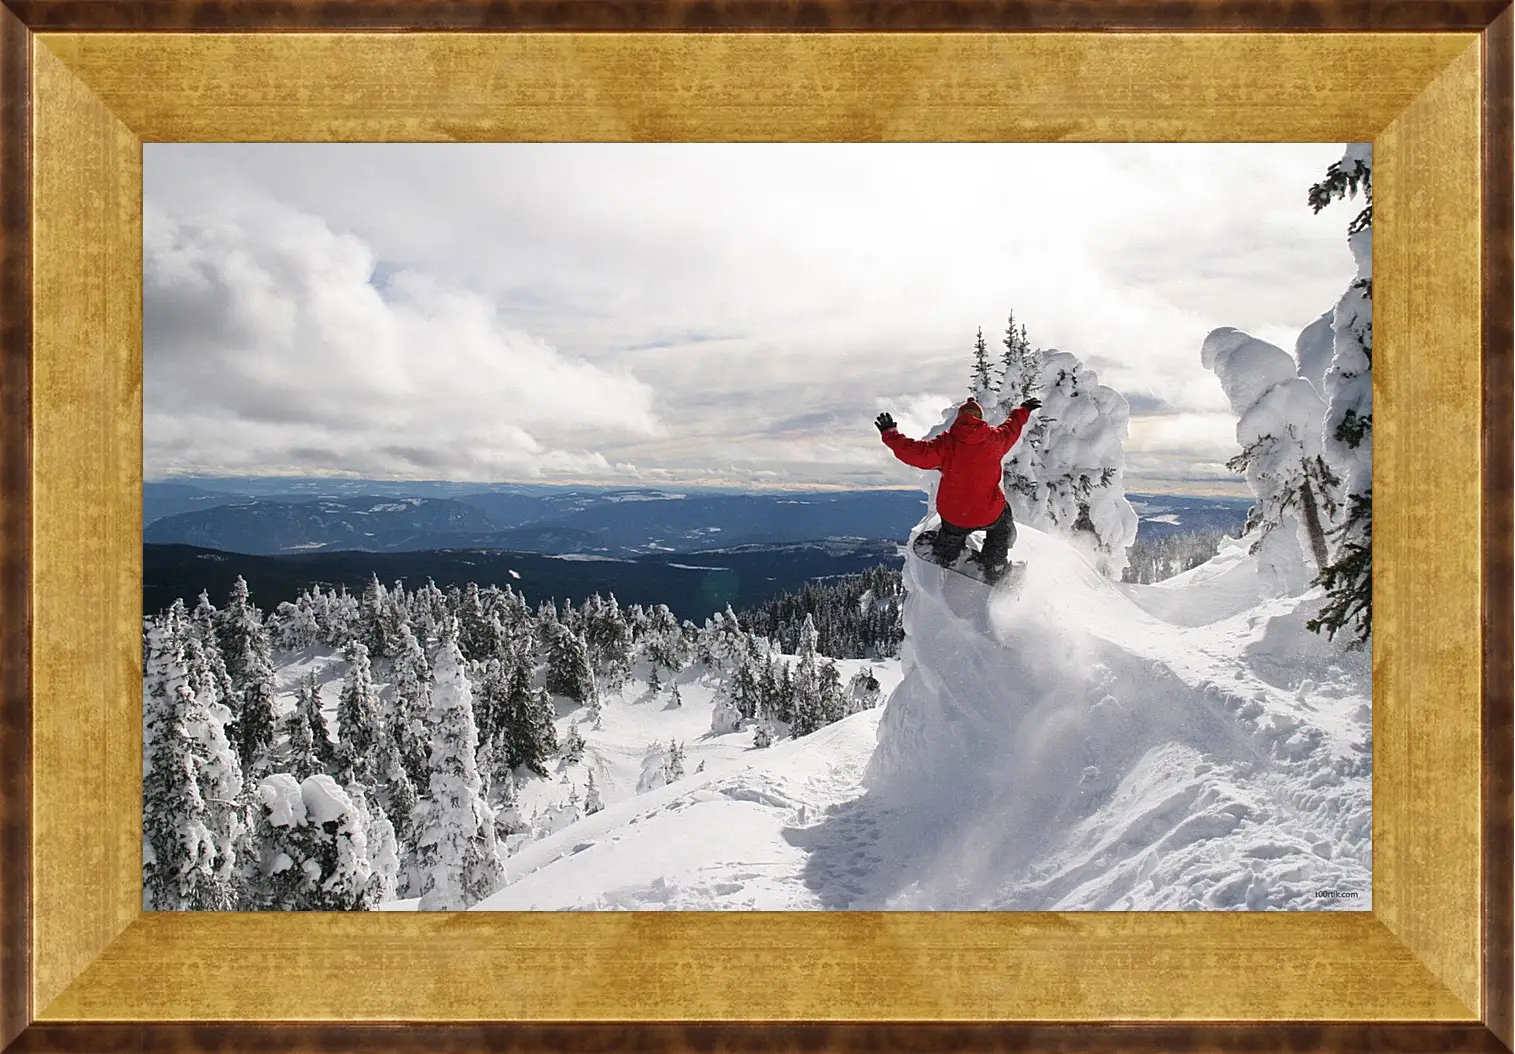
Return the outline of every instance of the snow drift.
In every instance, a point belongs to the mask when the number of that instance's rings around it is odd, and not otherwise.
[[[916,850],[880,906],[907,908],[1369,908],[1370,777],[1366,668],[1302,628],[1319,597],[1257,601],[1254,560],[1234,549],[1216,559],[1228,566],[1168,587],[1119,586],[1105,578],[1067,543],[1025,528],[1013,556],[1029,563],[1023,589],[987,599],[977,584],[917,559],[908,561],[902,678],[881,719],[878,746],[864,775],[869,809],[909,818]],[[1202,607],[1217,615],[1229,605],[1241,608],[1202,625],[1178,625],[1155,614]]]

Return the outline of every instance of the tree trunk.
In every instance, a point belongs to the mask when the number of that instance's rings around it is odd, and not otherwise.
[[[1324,572],[1329,560],[1326,542],[1309,477],[1305,475],[1302,482],[1301,493],[1301,504],[1306,525],[1317,565],[1317,572]]]

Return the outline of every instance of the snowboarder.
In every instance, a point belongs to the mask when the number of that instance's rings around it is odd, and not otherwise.
[[[983,409],[972,396],[960,406],[951,428],[929,441],[912,440],[899,432],[890,413],[882,413],[874,420],[883,441],[900,461],[917,468],[941,470],[935,505],[942,522],[932,546],[934,559],[946,568],[960,557],[970,534],[980,529],[986,532],[981,556],[986,578],[992,583],[1004,574],[1015,535],[1014,520],[1002,489],[1002,460],[1018,440],[1031,412],[1042,405],[1034,396],[1013,410],[1000,426],[989,426],[983,419]]]

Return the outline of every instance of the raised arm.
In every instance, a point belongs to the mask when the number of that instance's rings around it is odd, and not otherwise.
[[[1032,410],[1040,407],[1040,401],[1033,398],[1012,410],[1006,420],[994,429],[1000,438],[1003,449],[1006,453],[1012,448],[1019,438]]]
[[[882,440],[900,461],[921,469],[941,469],[946,445],[950,441],[949,434],[945,432],[929,441],[914,440],[904,436],[897,429],[890,414],[881,414],[875,423],[880,430]]]

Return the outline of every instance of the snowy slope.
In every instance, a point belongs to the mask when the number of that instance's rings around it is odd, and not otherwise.
[[[1370,909],[1370,694],[1367,661],[1304,630],[1318,597],[1258,600],[1255,571],[1241,546],[1162,586],[1121,586],[1101,577],[1072,546],[1025,528],[1013,555],[1030,565],[1021,594],[988,597],[977,584],[911,558],[907,564],[906,641],[901,661],[880,671],[888,703],[799,739],[752,750],[750,731],[708,736],[711,692],[695,684],[685,688],[683,713],[633,701],[607,706],[603,730],[586,729],[586,763],[566,771],[593,769],[606,790],[607,809],[520,848],[507,862],[507,885],[477,909],[1348,909]],[[686,778],[643,795],[630,794],[647,739],[686,736]],[[562,793],[544,782],[532,794]]]

